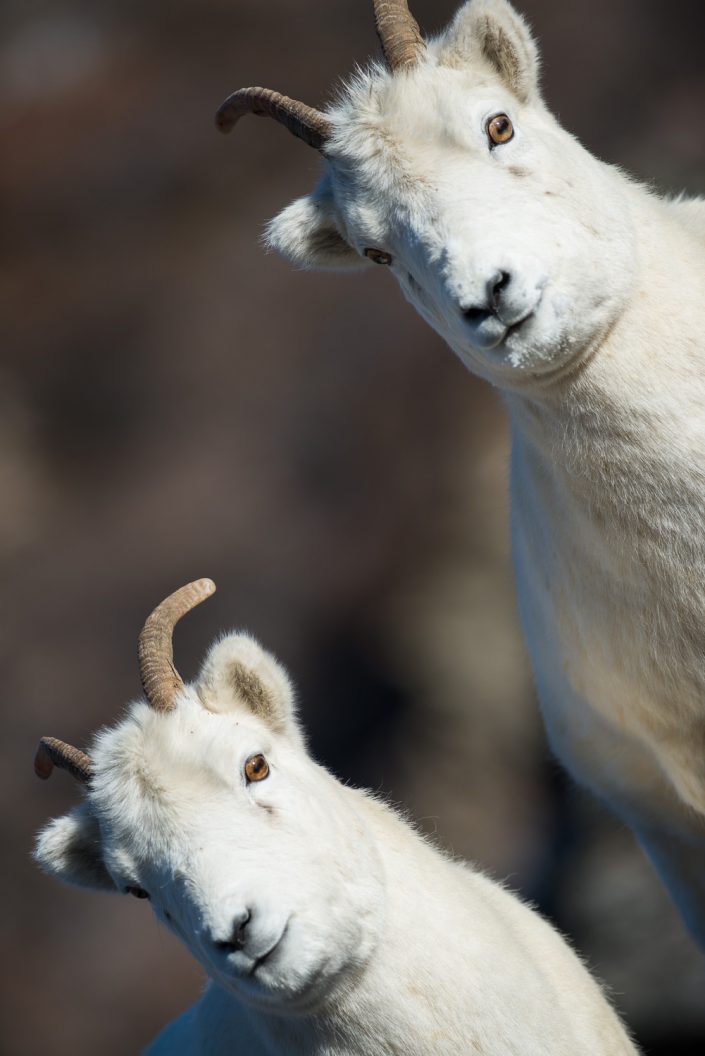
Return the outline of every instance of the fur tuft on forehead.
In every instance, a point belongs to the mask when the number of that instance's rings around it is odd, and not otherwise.
[[[206,709],[192,686],[187,686],[173,711],[160,714],[143,702],[133,703],[124,719],[115,726],[101,731],[96,737],[91,752],[97,769],[89,791],[89,805],[114,840],[137,843],[141,857],[165,856],[170,858],[194,811],[201,809],[206,816],[213,804],[229,794],[244,746],[251,743],[266,749],[273,734],[268,726],[247,707],[220,713]]]
[[[334,131],[325,153],[338,161],[348,157],[358,166],[363,161],[393,149],[395,143],[406,145],[425,139],[425,130],[418,125],[424,113],[429,113],[429,131],[437,137],[445,106],[456,107],[466,91],[503,86],[521,102],[538,101],[539,54],[527,24],[506,0],[470,0],[458,12],[449,27],[430,41],[419,62],[409,69],[392,73],[377,61],[357,70],[341,87],[337,100],[326,112]]]
[[[100,731],[95,738],[91,753],[96,762],[96,774],[90,789],[90,801],[100,814],[104,804],[110,804],[110,812],[114,819],[116,802],[126,814],[125,823],[131,830],[137,824],[136,811],[144,818],[152,810],[158,811],[159,825],[163,827],[168,819],[168,808],[182,798],[183,790],[207,786],[212,793],[218,784],[217,771],[217,753],[222,753],[224,731],[216,716],[207,712],[189,689],[181,695],[175,710],[161,714],[142,701],[133,704],[124,719],[114,727]]]
[[[483,93],[490,99],[505,99],[512,90],[489,63],[478,61],[465,67],[427,63],[411,74],[400,77],[373,65],[368,70],[360,71],[347,83],[339,100],[327,113],[334,130],[325,153],[329,164],[318,192],[320,197],[323,189],[326,206],[363,192],[374,202],[380,195],[412,197],[435,185],[439,149],[466,150],[464,139],[458,136],[459,119],[469,103]]]

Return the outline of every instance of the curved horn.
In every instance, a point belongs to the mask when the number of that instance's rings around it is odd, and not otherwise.
[[[39,742],[35,756],[34,765],[36,775],[45,780],[49,778],[55,766],[68,771],[75,778],[83,783],[87,783],[93,775],[93,769],[90,757],[77,748],[53,737],[42,737]]]
[[[188,612],[215,592],[215,585],[211,579],[200,579],[184,586],[169,596],[157,606],[147,619],[139,636],[138,649],[140,678],[147,700],[154,709],[161,712],[167,712],[175,708],[175,697],[183,688],[183,682],[174,665],[172,639],[175,624]]]
[[[374,11],[376,28],[387,65],[391,71],[409,68],[416,64],[425,50],[426,46],[417,23],[409,11],[407,0],[374,0]]]
[[[230,132],[238,120],[247,113],[270,117],[282,124],[293,134],[319,151],[332,134],[332,125],[321,112],[275,91],[260,87],[241,88],[231,94],[217,110],[215,119],[217,128],[224,133]]]

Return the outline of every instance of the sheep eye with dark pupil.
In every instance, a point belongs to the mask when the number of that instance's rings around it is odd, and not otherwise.
[[[493,145],[499,145],[507,142],[513,138],[514,132],[513,126],[509,117],[505,114],[499,114],[490,119],[487,125],[487,133]]]
[[[149,899],[149,894],[143,889],[139,887],[133,886],[128,886],[125,890],[126,893],[130,894],[135,897],[141,899]]]
[[[249,782],[261,781],[267,777],[269,773],[269,766],[265,758],[262,754],[255,754],[246,761],[245,768],[245,776]]]
[[[364,251],[364,255],[375,263],[385,265],[391,264],[393,258],[389,253],[373,248],[366,248]]]

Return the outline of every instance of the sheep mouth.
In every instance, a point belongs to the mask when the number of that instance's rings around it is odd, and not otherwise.
[[[260,967],[265,964],[281,945],[288,931],[289,925],[288,920],[280,935],[270,947],[265,952],[254,959],[252,966],[248,974],[250,977],[255,976]]]
[[[486,312],[486,317],[478,325],[471,322],[468,327],[471,343],[482,351],[487,352],[494,352],[503,348],[512,336],[520,332],[534,317],[540,302],[535,305],[520,318],[510,324],[506,323],[495,313]]]
[[[493,334],[490,329],[485,342],[480,342],[480,346],[485,351],[495,351],[506,347],[511,338],[522,331],[536,316],[543,301],[545,284],[539,289],[536,300],[521,317],[507,324],[498,313],[493,313],[492,317],[494,322],[500,325],[501,329]]]
[[[535,315],[535,309],[533,309],[521,319],[507,328],[506,332],[499,344],[501,345],[506,344],[510,337],[521,330]]]

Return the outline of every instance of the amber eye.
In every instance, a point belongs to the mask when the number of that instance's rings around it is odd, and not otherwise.
[[[506,114],[500,113],[489,120],[486,127],[487,133],[493,145],[500,145],[512,140],[514,133],[514,129],[510,119]]]
[[[149,899],[150,897],[147,891],[139,887],[133,886],[129,886],[125,888],[125,892],[132,895],[137,898],[142,899]]]
[[[269,765],[263,754],[255,754],[246,761],[244,769],[246,778],[250,782],[262,781],[269,775]]]
[[[364,251],[364,255],[375,263],[385,265],[391,265],[393,257],[389,253],[373,248],[366,248]]]

